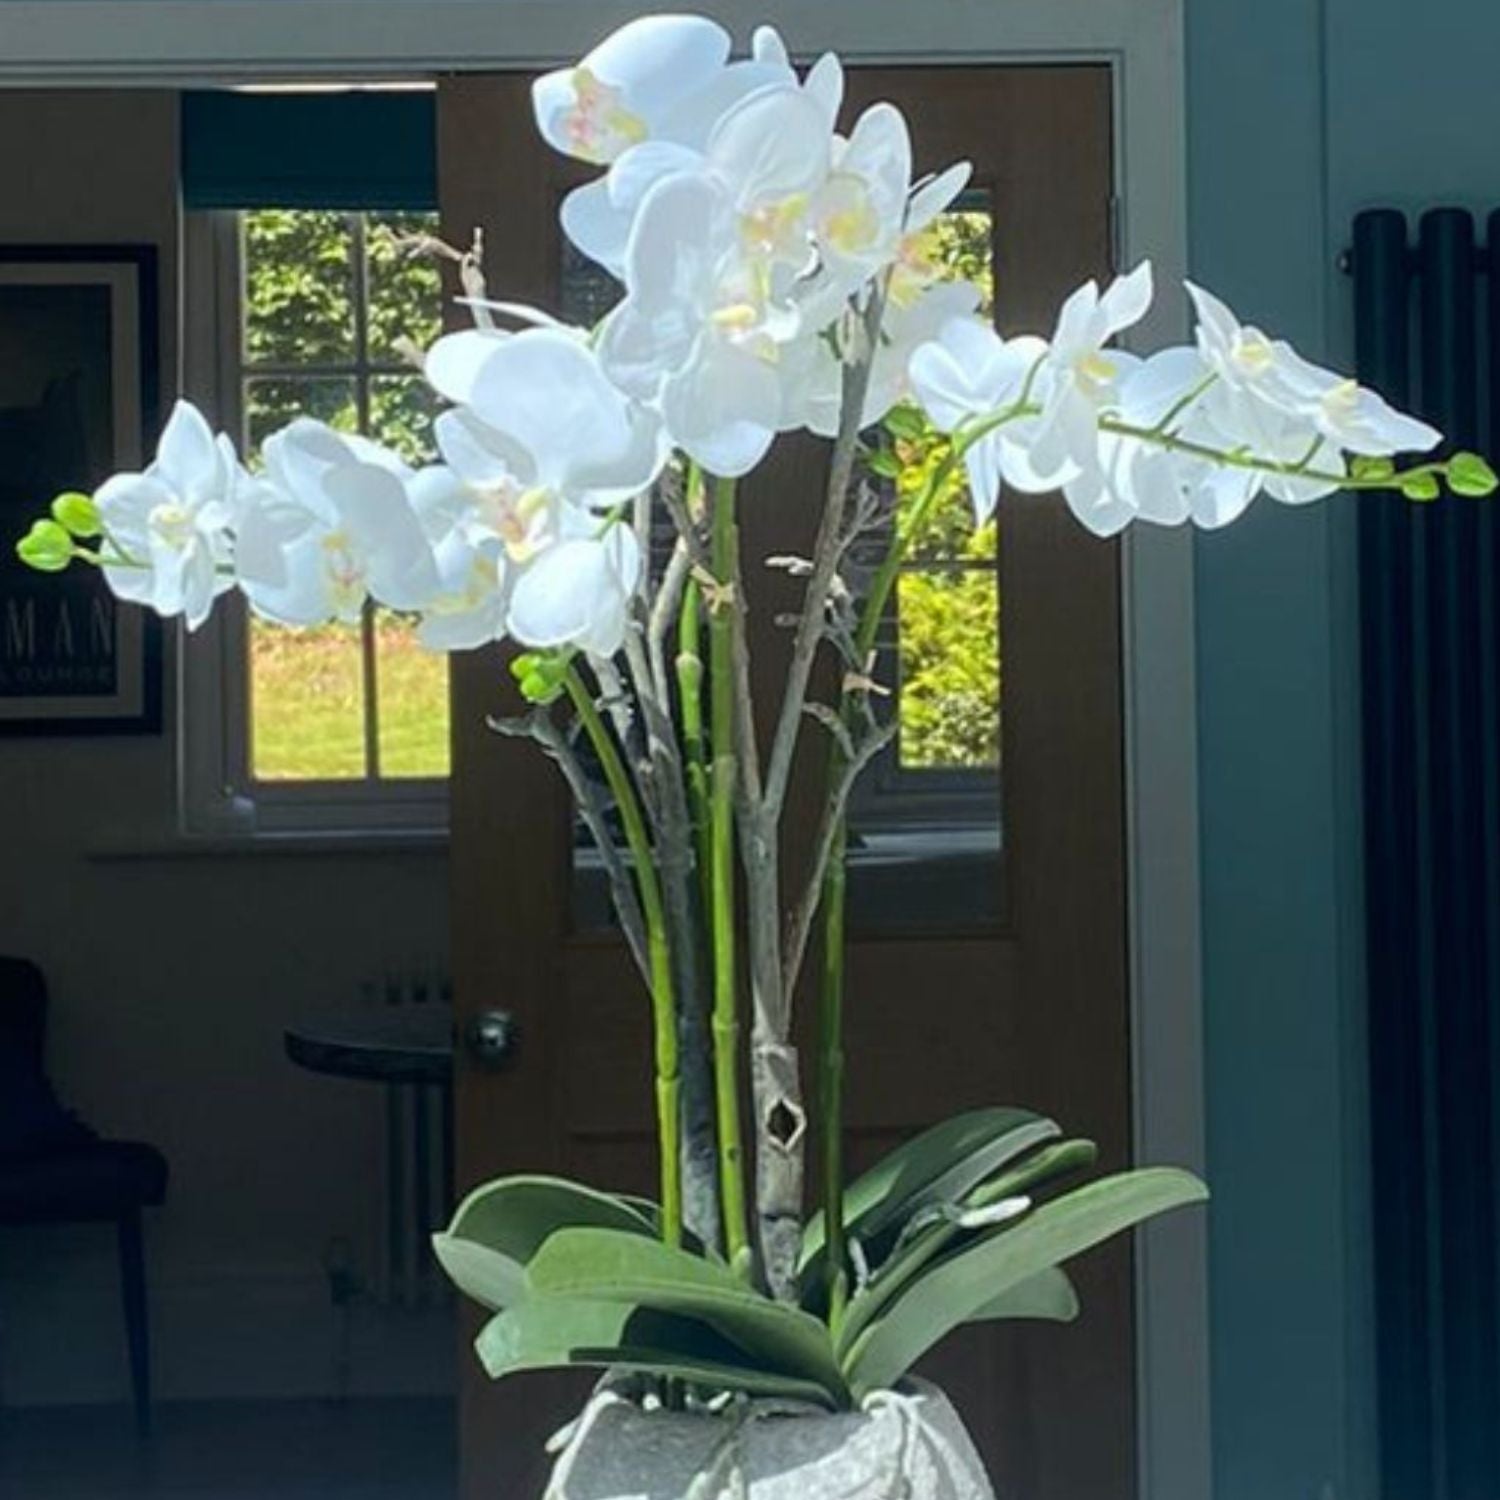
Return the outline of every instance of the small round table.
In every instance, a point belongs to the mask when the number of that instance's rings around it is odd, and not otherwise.
[[[454,1176],[452,1081],[454,1058],[453,1011],[450,1003],[435,1001],[394,1005],[378,1003],[331,1010],[287,1028],[283,1036],[287,1057],[298,1066],[323,1075],[385,1084],[386,1146],[385,1174],[387,1275],[392,1296],[402,1302],[425,1301],[436,1273],[428,1236],[446,1223],[451,1213]],[[440,1155],[434,1169],[434,1136]]]

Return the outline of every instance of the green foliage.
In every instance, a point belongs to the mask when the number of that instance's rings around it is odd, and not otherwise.
[[[899,734],[901,761],[904,767],[977,768],[998,765],[1000,754],[1000,660],[996,645],[999,626],[999,593],[996,575],[988,570],[939,571],[906,572],[897,583],[897,602],[901,631]]]
[[[954,465],[926,522],[912,540],[909,563],[895,591],[899,637],[898,757],[902,770],[981,769],[999,764],[1000,604],[997,569],[997,531],[993,521],[976,528],[963,466]],[[993,216],[975,197],[973,202],[939,217],[927,232],[921,256],[940,277],[966,279],[981,289],[983,313],[994,311]],[[903,404],[889,413],[883,426],[894,441],[874,454],[872,472],[897,480],[897,525],[909,522],[911,508],[939,467],[951,458],[951,443],[931,427],[917,407]]]
[[[901,1228],[936,1204],[957,1202],[974,1186],[1026,1150],[1061,1135],[1057,1123],[1029,1111],[994,1106],[953,1117],[903,1143],[852,1184],[844,1193],[843,1218],[848,1236],[859,1239],[870,1257],[882,1261],[891,1241]],[[799,1278],[805,1287],[814,1287],[823,1280],[822,1261],[825,1249],[825,1218],[820,1212],[806,1224],[799,1264]]]
[[[364,430],[415,464],[431,460],[435,398],[403,353],[409,342],[425,348],[441,331],[441,283],[436,263],[408,252],[403,240],[434,231],[435,216],[422,214],[352,215],[332,211],[259,210],[243,215],[245,283],[245,364],[267,372],[247,379],[245,408],[250,447],[257,448],[266,435],[300,415],[315,417],[342,431]],[[360,364],[377,368],[363,390],[351,370]],[[363,308],[357,300],[361,283],[367,291]]]
[[[65,570],[75,554],[75,545],[67,529],[55,520],[40,519],[33,522],[29,530],[16,544],[16,554],[25,565],[41,572],[59,572]]]
[[[975,1316],[1001,1294],[1069,1258],[1150,1217],[1207,1198],[1206,1188],[1188,1173],[1159,1168],[1121,1174],[1091,1184],[1043,1206],[1012,1224],[1002,1225],[964,1249],[937,1263],[899,1298],[888,1312],[870,1325],[842,1360],[857,1396],[889,1386],[947,1334]]]
[[[562,1179],[532,1176],[508,1178],[482,1185],[468,1195],[458,1207],[447,1231],[432,1236],[436,1256],[457,1286],[475,1300],[495,1311],[523,1299],[527,1265],[555,1231],[565,1227],[593,1226],[650,1237],[655,1232],[649,1219],[615,1196]]]
[[[900,1237],[887,1257],[876,1260],[868,1282],[853,1300],[838,1331],[839,1349],[847,1349],[873,1321],[936,1260],[989,1226],[986,1211],[1007,1204],[1094,1162],[1097,1152],[1091,1141],[1068,1141],[1042,1146],[1025,1154],[1021,1161],[965,1193],[956,1193],[928,1211],[906,1218]],[[1041,1316],[1036,1313],[1007,1313],[1002,1309],[1014,1305],[1003,1297],[986,1317]],[[1016,1297],[1016,1304],[1030,1306],[1029,1293]],[[1044,1305],[1057,1306],[1055,1294]]]
[[[475,1348],[492,1379],[526,1370],[568,1367],[606,1369],[687,1382],[700,1389],[741,1391],[747,1394],[830,1405],[829,1393],[822,1385],[747,1362],[745,1351],[702,1321],[631,1303],[535,1296],[491,1319],[478,1336]]]
[[[470,1194],[436,1244],[442,1263],[462,1289],[495,1312],[475,1346],[493,1378],[536,1368],[602,1367],[685,1383],[706,1398],[726,1390],[802,1399],[841,1409],[901,1380],[914,1362],[961,1323],[1016,1319],[1070,1321],[1079,1301],[1061,1262],[1154,1215],[1207,1196],[1191,1175],[1166,1168],[1120,1174],[1035,1203],[1034,1196],[1095,1159],[1091,1142],[1058,1140],[1054,1122],[1026,1111],[994,1107],[954,1118],[905,1143],[850,1187],[846,1200],[852,1235],[868,1250],[869,1272],[834,1327],[821,1307],[822,1220],[808,1224],[802,1261],[803,1307],[772,1301],[700,1249],[673,1249],[652,1236],[653,1206],[548,1177],[506,1178]]]
[[[835,1359],[828,1328],[816,1318],[747,1288],[729,1268],[664,1244],[611,1229],[571,1228],[559,1230],[544,1244],[528,1266],[527,1279],[533,1291],[546,1297],[599,1301],[692,1318],[742,1349],[750,1366],[819,1386],[834,1405],[846,1401],[848,1393]]]

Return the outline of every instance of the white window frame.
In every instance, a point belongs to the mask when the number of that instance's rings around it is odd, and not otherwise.
[[[328,781],[257,781],[251,768],[251,709],[247,610],[239,596],[227,597],[181,651],[181,811],[185,832],[202,834],[264,834],[444,832],[448,825],[447,778],[389,778]],[[184,388],[219,428],[237,436],[243,431],[242,274],[239,212],[213,209],[184,214]]]

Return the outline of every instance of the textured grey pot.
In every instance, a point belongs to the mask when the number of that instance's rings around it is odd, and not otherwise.
[[[646,1410],[616,1394],[602,1393],[588,1406],[559,1457],[544,1500],[994,1500],[977,1453],[953,1408],[937,1388],[913,1381],[903,1394],[876,1396],[863,1412],[840,1414],[795,1410],[779,1403],[742,1403],[723,1414]]]

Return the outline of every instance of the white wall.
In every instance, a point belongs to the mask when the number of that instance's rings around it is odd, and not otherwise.
[[[174,711],[166,734],[149,738],[0,739],[0,950],[36,958],[53,982],[50,1069],[66,1102],[105,1133],[155,1142],[172,1164],[168,1204],[148,1220],[159,1393],[165,1397],[331,1392],[336,1331],[323,1272],[325,1249],[342,1237],[367,1273],[378,1268],[384,1140],[381,1089],[301,1072],[285,1059],[281,1031],[291,1021],[357,996],[362,981],[396,970],[443,967],[447,946],[447,870],[442,854],[118,857],[122,850],[159,848],[174,827]],[[164,390],[176,388],[176,103],[166,92],[93,96],[0,94],[0,243],[156,241],[163,253]],[[126,1389],[112,1234],[107,1227],[0,1230],[0,1399],[10,1402],[112,1399]],[[354,1315],[355,1389],[442,1390],[452,1378],[453,1352],[445,1318],[362,1308]]]

